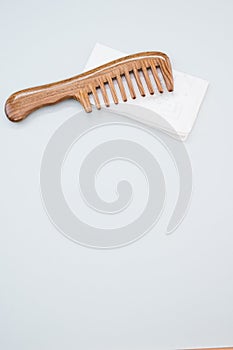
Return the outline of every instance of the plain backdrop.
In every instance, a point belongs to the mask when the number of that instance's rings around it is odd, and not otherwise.
[[[0,348],[6,350],[97,349],[106,350],[167,349],[233,345],[233,183],[232,150],[233,146],[232,65],[233,4],[231,0],[159,1],[155,0],[133,1],[112,0],[20,1],[0,0],[0,103],[1,107],[0,130]],[[82,70],[96,41],[125,52],[132,53],[145,50],[160,50],[169,54],[176,69],[210,80],[210,85],[194,129],[186,144],[193,167],[194,191],[189,213],[175,234],[169,236],[150,233],[140,240],[124,248],[106,251],[89,249],[74,243],[62,236],[50,222],[41,203],[39,183],[40,162],[47,142],[58,126],[79,110],[81,106],[73,100],[35,113],[32,117],[19,124],[9,123],[4,114],[4,102],[11,92],[27,87],[58,80],[77,74]]]

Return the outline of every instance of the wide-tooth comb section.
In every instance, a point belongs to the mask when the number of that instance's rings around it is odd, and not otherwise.
[[[161,93],[163,92],[163,86],[161,80],[164,80],[167,90],[172,92],[173,88],[173,78],[171,72],[171,67],[168,58],[162,56],[158,57],[145,57],[138,59],[131,60],[124,64],[118,66],[109,71],[105,71],[101,72],[100,77],[96,76],[96,79],[91,84],[91,77],[87,91],[93,95],[94,101],[97,108],[100,109],[101,105],[97,90],[100,89],[105,106],[110,107],[110,101],[107,93],[110,91],[112,97],[111,101],[118,105],[119,99],[117,95],[117,91],[120,92],[123,102],[127,101],[127,94],[125,88],[125,83],[127,85],[130,96],[134,99],[136,98],[135,86],[135,82],[141,96],[146,96],[145,86],[151,95],[153,95],[155,91],[155,86],[156,83],[157,90]],[[80,101],[83,105],[86,111],[91,111],[91,106],[88,94],[86,92],[85,87],[80,97]],[[116,90],[114,85],[114,80],[115,78],[119,89]],[[152,75],[154,79],[155,85],[151,80]],[[161,73],[159,75],[158,69]],[[107,88],[108,85],[109,90]]]

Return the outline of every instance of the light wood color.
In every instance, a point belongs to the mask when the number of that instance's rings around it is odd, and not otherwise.
[[[195,349],[197,348],[193,349],[182,349],[185,350],[233,350],[233,347],[227,347],[225,348],[201,348]]]
[[[168,56],[163,52],[144,52],[124,57],[113,61],[74,77],[61,81],[37,87],[26,89],[15,93],[10,96],[6,102],[5,107],[5,111],[8,118],[13,122],[18,122],[26,118],[30,113],[39,108],[48,105],[54,104],[66,99],[72,98],[78,100],[82,105],[86,112],[92,112],[92,106],[90,100],[90,95],[92,95],[97,109],[101,108],[100,102],[97,89],[101,91],[105,105],[109,107],[110,103],[106,88],[106,84],[109,86],[114,103],[118,105],[119,97],[126,103],[128,97],[121,77],[125,77],[127,83],[131,98],[136,99],[136,92],[132,82],[132,74],[134,75],[139,92],[143,96],[147,95],[143,86],[141,78],[139,73],[142,72],[144,78],[150,94],[154,94],[154,90],[147,69],[151,69],[158,91],[162,93],[163,89],[158,72],[158,68],[161,72],[168,91],[174,91],[173,78],[171,65]],[[121,96],[117,96],[117,93],[112,80],[116,79]]]

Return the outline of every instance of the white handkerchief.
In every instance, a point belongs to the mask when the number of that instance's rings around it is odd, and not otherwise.
[[[208,86],[208,82],[202,79],[177,71],[173,69],[174,81],[174,92],[168,93],[165,87],[163,95],[161,94],[155,89],[155,94],[151,95],[147,94],[146,97],[141,97],[139,93],[137,94],[137,98],[134,100],[129,97],[127,102],[119,102],[118,106],[113,103],[110,90],[107,92],[111,103],[109,109],[141,122],[150,126],[155,127],[169,134],[174,137],[178,137],[184,140],[187,138],[191,131],[198,114],[199,109],[206,92]],[[97,43],[92,51],[85,67],[85,71],[126,55],[126,53],[121,52],[101,44]],[[145,90],[147,88],[145,82],[144,83]],[[137,89],[135,81],[135,90]],[[118,89],[117,85],[114,86]]]

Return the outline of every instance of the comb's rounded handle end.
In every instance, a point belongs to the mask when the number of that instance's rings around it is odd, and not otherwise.
[[[38,109],[44,106],[50,105],[72,97],[72,94],[70,90],[70,86],[64,81],[54,83],[27,89],[14,93],[8,98],[5,104],[5,111],[6,115],[10,121],[14,122],[18,122],[24,120],[29,114]]]
[[[22,113],[22,112],[17,100],[17,94],[12,94],[7,100],[5,104],[5,113],[8,119],[12,122],[18,122],[22,120],[26,117],[25,113]]]

